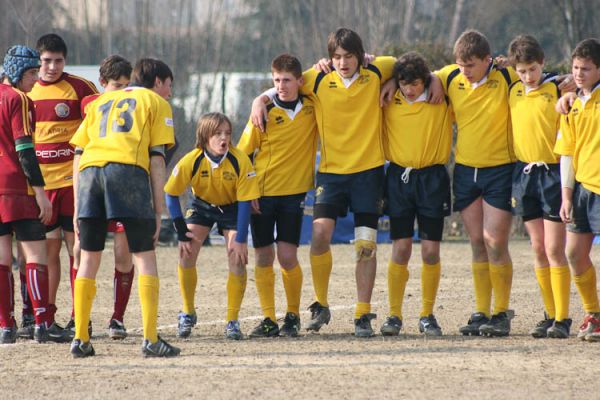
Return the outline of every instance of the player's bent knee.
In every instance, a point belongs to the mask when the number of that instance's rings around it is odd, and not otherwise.
[[[376,242],[377,238],[377,230],[369,227],[363,226],[359,226],[355,228],[355,242],[356,260],[357,262],[371,259],[375,257],[376,253],[377,246]]]

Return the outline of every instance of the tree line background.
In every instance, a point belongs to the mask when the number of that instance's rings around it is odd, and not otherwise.
[[[371,53],[397,55],[409,50],[419,50],[434,69],[452,61],[451,49],[455,40],[465,28],[474,28],[483,32],[491,42],[494,55],[505,53],[508,44],[515,35],[525,33],[534,35],[545,49],[547,64],[556,69],[568,69],[570,54],[577,42],[585,38],[599,36],[600,0],[523,0],[516,2],[485,0],[247,0],[13,0],[0,0],[0,46],[5,49],[16,43],[34,46],[38,37],[49,32],[56,32],[64,38],[69,48],[68,63],[97,65],[109,54],[120,54],[133,61],[144,56],[158,57],[168,63],[174,72],[174,112],[179,140],[183,153],[192,146],[195,121],[198,116],[209,110],[206,103],[195,102],[191,114],[177,105],[200,87],[191,83],[202,73],[270,72],[270,59],[283,52],[290,52],[299,57],[305,69],[326,54],[327,34],[339,27],[350,27],[362,36],[366,50]],[[248,114],[233,120],[238,137]],[[455,220],[448,229],[461,230]]]

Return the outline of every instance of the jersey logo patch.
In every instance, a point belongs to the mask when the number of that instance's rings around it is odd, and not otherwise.
[[[166,126],[173,127],[174,125],[173,120],[174,119],[166,117],[168,118],[165,118],[165,122]]]
[[[551,102],[553,103],[554,101],[553,96],[549,93],[542,93],[540,94],[546,101],[546,102],[550,103]]]
[[[312,106],[303,106],[302,110],[307,114],[313,114],[314,112],[314,107]]]
[[[498,86],[498,81],[496,80],[489,80],[486,82],[486,86],[489,88],[497,88]]]
[[[361,84],[367,84],[370,80],[370,76],[368,75],[360,75],[357,80],[358,83]]]
[[[280,124],[284,123],[284,118],[280,116],[277,116],[275,119],[276,124]]]
[[[335,81],[330,81],[329,84],[329,88],[337,88],[337,85]]]
[[[207,170],[202,170],[200,176],[203,177],[208,177],[209,175]]]
[[[465,90],[465,86],[463,82],[459,82],[458,86],[458,90]]]
[[[248,173],[247,176],[249,178],[255,177],[256,176],[256,172],[254,171],[252,171]]]
[[[54,109],[57,116],[61,118],[65,118],[69,116],[70,112],[70,108],[67,104],[63,103],[58,103],[55,107]]]
[[[224,171],[223,174],[223,179],[228,181],[235,180],[236,178],[236,176],[232,173],[228,171]]]
[[[185,218],[189,218],[193,215],[194,211],[194,210],[190,208],[191,209],[187,209],[185,216]]]

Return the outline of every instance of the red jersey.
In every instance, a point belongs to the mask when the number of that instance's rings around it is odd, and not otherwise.
[[[34,102],[36,111],[36,128],[34,138],[36,153],[46,185],[44,189],[49,190],[72,186],[72,162],[74,155],[74,151],[69,142],[82,121],[81,106],[81,101],[84,97],[98,92],[94,84],[84,79],[64,72],[58,81],[49,83],[39,80],[31,91],[30,96]]]
[[[23,171],[18,158],[15,141],[25,136],[32,136],[35,126],[34,106],[32,100],[28,98],[25,94],[9,85],[4,84],[0,84],[0,174],[0,194],[30,194],[28,181]]]

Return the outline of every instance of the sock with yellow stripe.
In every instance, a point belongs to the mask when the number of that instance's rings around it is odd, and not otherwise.
[[[320,255],[315,255],[311,254],[310,257],[313,285],[315,291],[316,299],[323,307],[328,307],[328,290],[329,280],[332,269],[332,255],[331,250],[330,250]]]
[[[190,268],[185,268],[180,265],[178,267],[178,274],[179,284],[183,305],[182,309],[183,313],[188,314],[195,314],[195,294],[197,283],[197,270],[195,266]]]
[[[494,294],[495,301],[493,314],[497,314],[501,312],[505,312],[508,310],[511,290],[513,270],[512,267],[512,263],[500,265],[489,264],[489,269],[490,279]]]
[[[291,312],[298,316],[301,314],[299,310],[300,306],[301,295],[303,280],[303,272],[299,264],[289,270],[281,269],[282,275],[282,279],[285,291],[287,302],[287,312]]]
[[[404,293],[409,276],[407,265],[398,264],[390,261],[388,268],[388,292],[390,311],[390,316],[395,316],[402,320],[402,309]]]
[[[435,264],[428,264],[424,263],[422,264],[421,275],[422,309],[419,317],[425,317],[432,314],[439,286],[441,271],[441,265],[439,262]]]
[[[261,308],[265,318],[270,318],[272,322],[276,322],[275,303],[275,291],[274,287],[275,283],[275,277],[273,269],[273,266],[255,266],[255,280]]]
[[[490,271],[488,262],[472,262],[472,271],[474,287],[476,307],[476,312],[484,313],[489,318],[490,314],[492,287],[490,279]]]
[[[356,303],[355,312],[355,319],[359,319],[362,316],[371,312],[371,304],[369,303],[358,302]]]
[[[556,310],[555,319],[561,321],[568,318],[569,314],[570,292],[570,271],[568,265],[563,265],[565,266],[550,267],[550,277]]]
[[[238,320],[239,313],[243,299],[246,287],[247,279],[247,275],[244,271],[244,275],[235,275],[229,271],[227,285],[227,321]]]
[[[92,306],[96,293],[96,280],[82,277],[77,277],[74,282],[74,300],[75,322],[75,339],[79,339],[83,342],[88,342],[90,339],[88,331],[88,326],[90,318]]]
[[[598,299],[596,281],[596,273],[595,268],[592,264],[583,274],[577,276],[573,276],[573,280],[577,288],[581,298],[583,307],[586,313],[595,313],[600,312],[600,309]]]
[[[556,309],[554,300],[553,287],[551,280],[551,271],[549,267],[535,267],[534,269],[535,273],[541,293],[546,312],[549,319],[554,319],[556,314]]]
[[[138,287],[142,314],[143,334],[145,339],[154,344],[158,339],[157,332],[158,303],[159,293],[159,277],[152,275],[139,275],[138,282]]]

